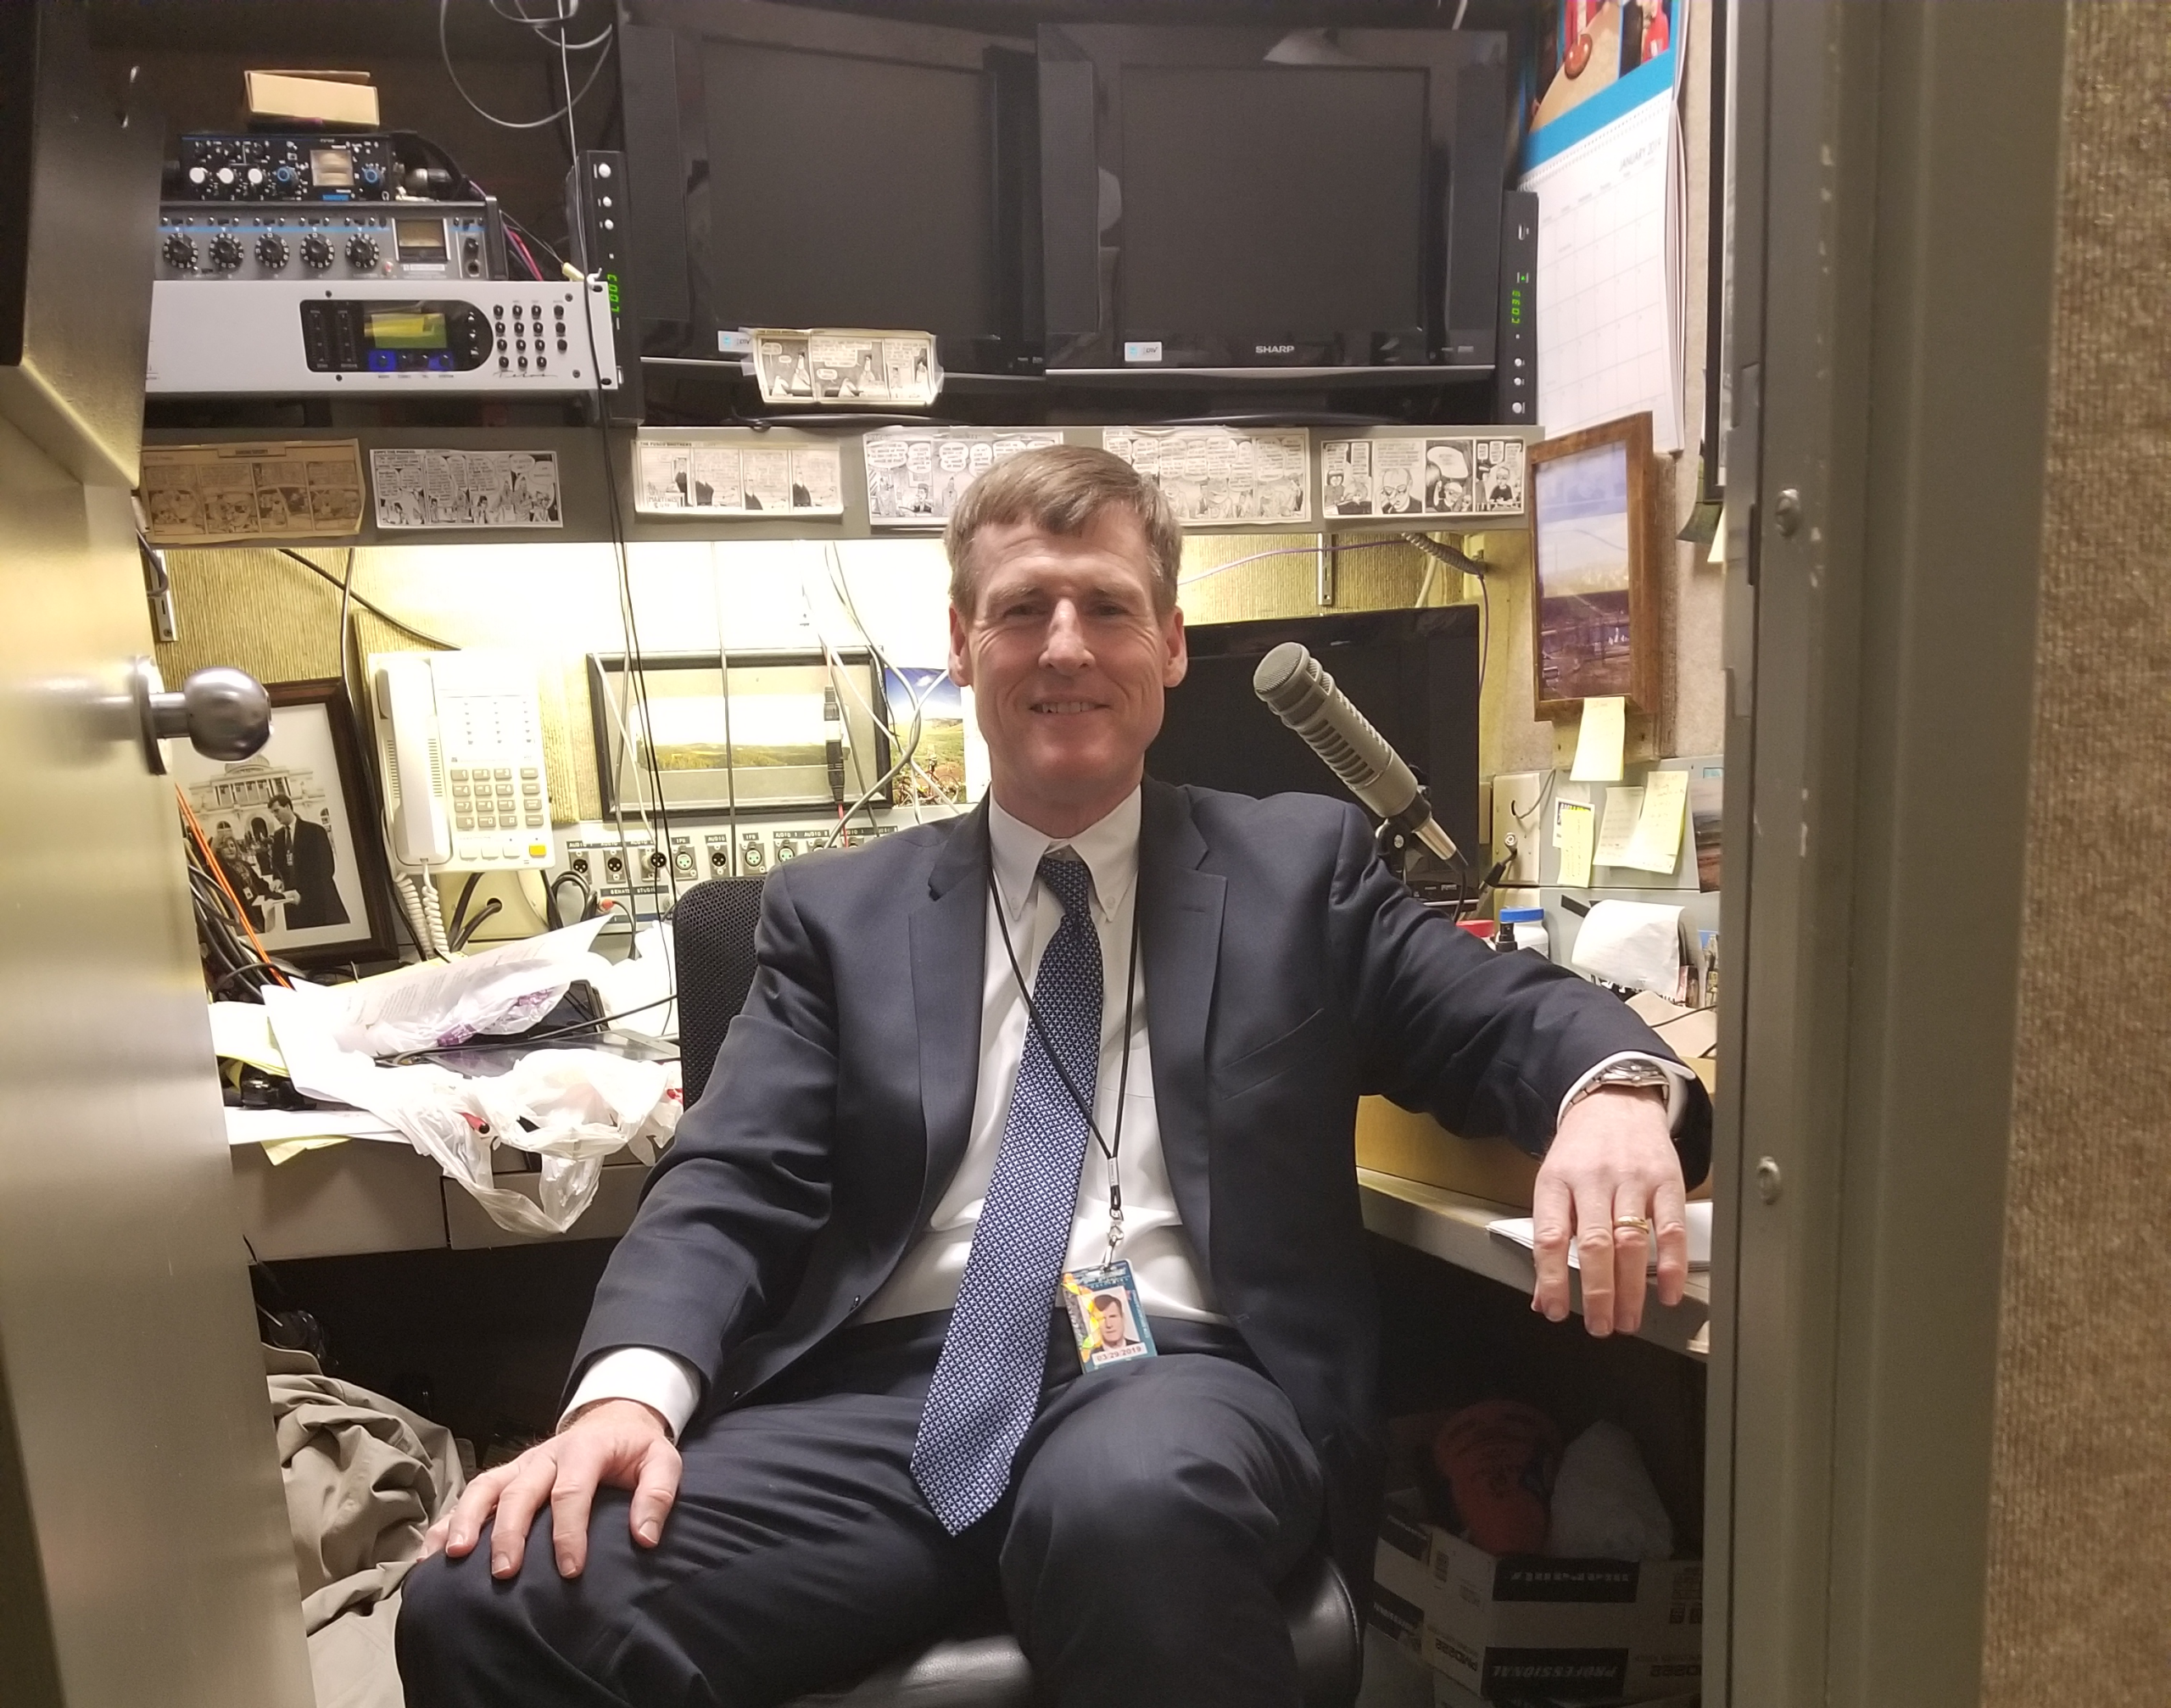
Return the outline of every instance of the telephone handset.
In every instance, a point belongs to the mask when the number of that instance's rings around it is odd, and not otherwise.
[[[516,656],[477,651],[374,653],[369,662],[383,787],[386,839],[393,867],[404,873],[547,869],[554,862],[539,703],[532,668]]]

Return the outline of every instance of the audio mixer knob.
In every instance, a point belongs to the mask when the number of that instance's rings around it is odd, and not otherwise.
[[[291,258],[288,244],[276,234],[267,232],[260,237],[254,250],[256,259],[264,270],[274,271],[283,270],[288,264]]]
[[[372,271],[377,265],[380,252],[375,242],[366,236],[356,234],[349,240],[345,252],[348,263],[357,271]]]
[[[223,233],[213,239],[209,249],[209,260],[212,269],[216,271],[230,271],[240,266],[244,257],[241,243],[232,235]]]
[[[330,244],[322,236],[312,233],[303,239],[300,252],[304,266],[313,271],[321,271],[332,265],[333,256]]]
[[[197,271],[199,264],[195,243],[193,238],[184,233],[176,232],[166,237],[163,248],[163,256],[168,265],[178,271],[190,272]]]

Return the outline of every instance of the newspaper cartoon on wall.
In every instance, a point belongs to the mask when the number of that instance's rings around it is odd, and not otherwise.
[[[1308,522],[1312,515],[1308,472],[1309,438],[1304,429],[1253,432],[1218,427],[1166,428],[1112,427],[1103,431],[1103,446],[1160,483],[1181,522],[1186,525],[1231,522]]]
[[[562,527],[563,517],[558,460],[554,450],[505,451],[421,449],[373,449],[370,456],[377,527],[381,530]]]
[[[1320,449],[1321,506],[1324,516],[1472,519],[1522,515],[1525,508],[1525,446],[1519,438],[1426,437],[1323,441]]]
[[[143,447],[140,487],[149,543],[159,546],[351,535],[360,532],[363,483],[357,440]]]
[[[755,371],[764,403],[861,405],[923,406],[931,405],[940,388],[943,377],[933,335],[919,332],[813,329],[762,329],[750,334]]]
[[[866,469],[869,522],[875,527],[938,527],[946,523],[965,488],[985,470],[1024,450],[1063,443],[1059,430],[895,427],[868,433],[862,441]]]
[[[634,508],[640,514],[745,517],[778,514],[795,516],[840,516],[843,511],[840,448],[834,443],[762,445],[643,438],[637,441]]]

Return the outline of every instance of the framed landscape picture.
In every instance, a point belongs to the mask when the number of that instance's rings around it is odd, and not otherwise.
[[[1535,714],[1543,720],[1574,715],[1583,699],[1621,695],[1639,712],[1655,712],[1661,678],[1658,613],[1652,579],[1649,415],[1644,413],[1532,445],[1529,451],[1534,584],[1532,607]]]
[[[168,744],[170,772],[185,791],[222,873],[268,952],[304,964],[391,958],[394,954],[386,871],[368,781],[363,772],[347,695],[338,678],[267,685],[273,710],[271,736],[261,751],[232,764],[204,757],[184,740]]]

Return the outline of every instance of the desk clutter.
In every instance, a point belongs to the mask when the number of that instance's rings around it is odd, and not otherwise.
[[[1372,1627],[1405,1658],[1431,1669],[1436,1705],[1485,1700],[1529,1708],[1545,1704],[1651,1702],[1694,1692],[1701,1674],[1703,1570],[1700,1560],[1675,1559],[1676,1529],[1631,1433],[1601,1418],[1567,1442],[1547,1413],[1516,1400],[1490,1399],[1465,1407],[1443,1418],[1400,1419],[1392,1428],[1406,1459],[1406,1485],[1391,1494],[1377,1548]]]
[[[597,1007],[566,1024],[551,1024],[578,982],[607,991],[641,971],[641,962],[607,963],[592,952],[600,918],[444,963],[426,963],[340,985],[319,985],[298,977],[262,988],[262,1004],[214,1003],[214,1047],[236,1083],[247,1074],[282,1108],[228,1109],[230,1143],[262,1142],[271,1162],[349,1139],[402,1141],[435,1161],[505,1231],[533,1236],[565,1233],[594,1201],[605,1160],[625,1151],[645,1164],[673,1135],[683,1103],[677,1052],[642,1034],[597,1036],[605,1018],[633,1024],[644,1017]],[[499,1184],[491,1155],[501,1145],[533,1158],[537,1178],[533,1196]],[[650,936],[650,957],[669,954],[661,932]]]

